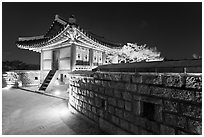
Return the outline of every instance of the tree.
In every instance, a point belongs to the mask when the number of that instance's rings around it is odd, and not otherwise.
[[[106,59],[107,59],[107,63],[112,63],[116,56],[118,56],[118,62],[121,63],[141,62],[142,61],[161,61],[165,58],[161,57],[160,56],[160,52],[158,52],[156,47],[152,48],[147,47],[146,44],[142,45],[138,46],[140,45],[129,43],[128,43],[122,47],[123,48],[117,50],[117,51],[109,53]]]

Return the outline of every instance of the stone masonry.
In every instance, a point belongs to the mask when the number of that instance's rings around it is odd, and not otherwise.
[[[93,72],[92,74],[82,75],[70,75],[69,102],[70,106],[74,108],[78,112],[97,124],[100,128],[112,134],[126,134],[149,135],[155,134],[168,135],[202,134],[202,78],[201,73],[133,73],[111,72]]]

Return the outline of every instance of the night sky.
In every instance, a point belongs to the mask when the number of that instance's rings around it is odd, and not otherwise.
[[[29,50],[18,49],[15,43],[19,36],[33,36],[45,34],[54,20],[54,16],[57,14],[67,20],[73,14],[75,15],[78,25],[85,30],[90,31],[109,40],[120,43],[125,43],[129,42],[141,44],[146,44],[150,47],[157,47],[158,51],[160,51],[162,56],[168,59],[190,59],[194,53],[200,55],[202,54],[202,2],[192,3],[193,2],[184,3],[160,3],[156,2],[152,3],[147,2],[143,3],[134,2],[130,3],[89,3],[91,2],[83,3],[80,2],[76,3],[53,3],[8,3],[2,3],[2,23],[3,21],[2,30],[2,56],[3,61],[10,60],[19,60],[31,64],[39,64],[40,60],[40,54]]]

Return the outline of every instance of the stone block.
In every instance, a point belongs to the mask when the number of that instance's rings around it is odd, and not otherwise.
[[[104,74],[103,79],[106,80],[111,80],[111,74],[105,73]]]
[[[164,101],[164,110],[167,111],[174,112],[178,112],[178,103],[177,102],[169,101],[165,100],[167,101]]]
[[[94,115],[94,121],[98,123],[99,119],[100,118],[96,115]]]
[[[108,104],[115,106],[118,105],[116,103],[116,99],[114,98],[109,97],[108,100]]]
[[[118,100],[118,102],[117,106],[120,108],[124,108],[124,106],[125,102],[122,100]]]
[[[142,94],[146,94],[149,95],[150,93],[150,87],[147,85],[138,85],[137,87],[139,88],[137,89],[138,93]]]
[[[113,90],[112,88],[105,88],[105,94],[109,96],[113,96],[114,95]]]
[[[128,74],[122,74],[122,81],[130,83],[132,78],[132,75]]]
[[[95,104],[97,107],[101,107],[102,105],[102,100],[99,98],[95,98]]]
[[[139,128],[136,126],[132,124],[130,124],[130,130],[133,134],[138,135],[139,133]]]
[[[96,107],[92,106],[92,112],[96,114],[97,112],[96,111]]]
[[[129,130],[129,126],[128,122],[122,119],[120,119],[120,127],[121,127],[126,130]]]
[[[114,107],[112,106],[108,106],[108,112],[112,114],[114,114]]]
[[[88,103],[92,105],[95,105],[94,99],[90,98],[89,99]]]
[[[202,103],[202,92],[200,91],[196,91],[195,94],[195,101],[198,103]]]
[[[125,110],[130,111],[132,110],[132,106],[131,102],[125,101]]]
[[[167,88],[152,86],[150,86],[151,92],[151,94],[155,96],[162,97],[171,98],[172,96],[172,91],[175,89]]]
[[[102,85],[102,81],[97,79],[94,80],[95,85],[100,85],[98,86]]]
[[[160,134],[163,135],[175,135],[175,129],[172,128],[164,125],[161,125],[160,128]]]
[[[89,111],[88,113],[88,117],[93,120],[94,118],[94,117],[93,113]]]
[[[105,88],[103,87],[98,87],[98,92],[102,94],[104,94]]]
[[[165,123],[169,125],[176,126],[177,125],[176,116],[172,114],[165,113],[164,115]]]
[[[87,105],[87,110],[92,111],[91,105]]]
[[[142,83],[142,76],[140,75],[132,75],[132,82],[135,83]]]
[[[176,90],[172,90],[172,98],[181,100],[190,101],[195,101],[195,96],[194,91],[184,90],[178,89],[174,89]]]
[[[122,93],[123,95],[123,99],[128,101],[132,101],[132,96],[130,92],[124,92]]]
[[[134,119],[134,117],[132,113],[130,112],[124,111],[124,119],[130,122],[132,122]]]
[[[121,124],[119,122],[119,118],[115,116],[112,115],[112,122],[117,125]]]
[[[177,127],[184,128],[188,127],[187,126],[187,124],[186,117],[177,116],[176,121],[177,123]]]
[[[94,92],[90,91],[89,97],[90,96],[92,98],[94,98]]]
[[[187,76],[186,79],[186,88],[201,89],[202,89],[202,77],[200,76]]]
[[[121,98],[122,97],[122,93],[121,90],[117,89],[114,89],[114,97]]]
[[[108,81],[102,81],[102,83],[101,83],[103,87],[109,87]]]
[[[117,109],[116,107],[115,111],[115,115],[121,118],[123,118],[123,111],[121,109]]]
[[[192,105],[181,103],[180,107],[181,105],[181,111],[184,116],[187,116],[196,118],[200,118],[201,120],[202,116],[202,109],[200,105],[200,107]]]
[[[157,75],[153,75],[147,74],[149,75],[142,75],[142,82],[146,84],[151,84],[158,85],[162,84],[162,78],[159,74]]]
[[[137,85],[132,83],[127,83],[125,84],[126,90],[134,92],[137,92]]]
[[[111,80],[114,81],[121,81],[122,76],[120,75],[122,74],[111,74]]]
[[[141,135],[152,135],[152,133],[146,130],[141,128],[140,130],[142,131],[140,131]]]
[[[110,83],[112,88],[117,89],[125,89],[125,83],[119,82],[115,82],[111,81]]]
[[[155,133],[158,134],[160,133],[160,128],[159,123],[151,121],[146,123],[150,124],[150,129],[148,129]]]
[[[138,116],[141,115],[141,102],[140,101],[136,101],[134,102],[133,103],[133,113]]]
[[[169,87],[182,87],[184,85],[184,81],[183,77],[179,75],[175,75],[171,74],[172,75],[166,75],[162,76],[162,84]]]
[[[190,132],[201,135],[202,133],[202,122],[189,119],[188,122],[188,128]]]

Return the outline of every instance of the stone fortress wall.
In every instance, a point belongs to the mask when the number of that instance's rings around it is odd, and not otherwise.
[[[175,67],[170,67],[166,69],[174,71],[174,73],[165,72],[123,72],[106,72],[102,69],[91,74],[75,74],[70,76],[69,100],[70,108],[73,108],[73,112],[82,114],[102,129],[112,134],[157,134],[169,135],[176,134],[182,135],[185,134],[202,134],[202,78],[201,67],[188,67],[184,69],[184,72],[175,73],[175,72],[182,69]]]

